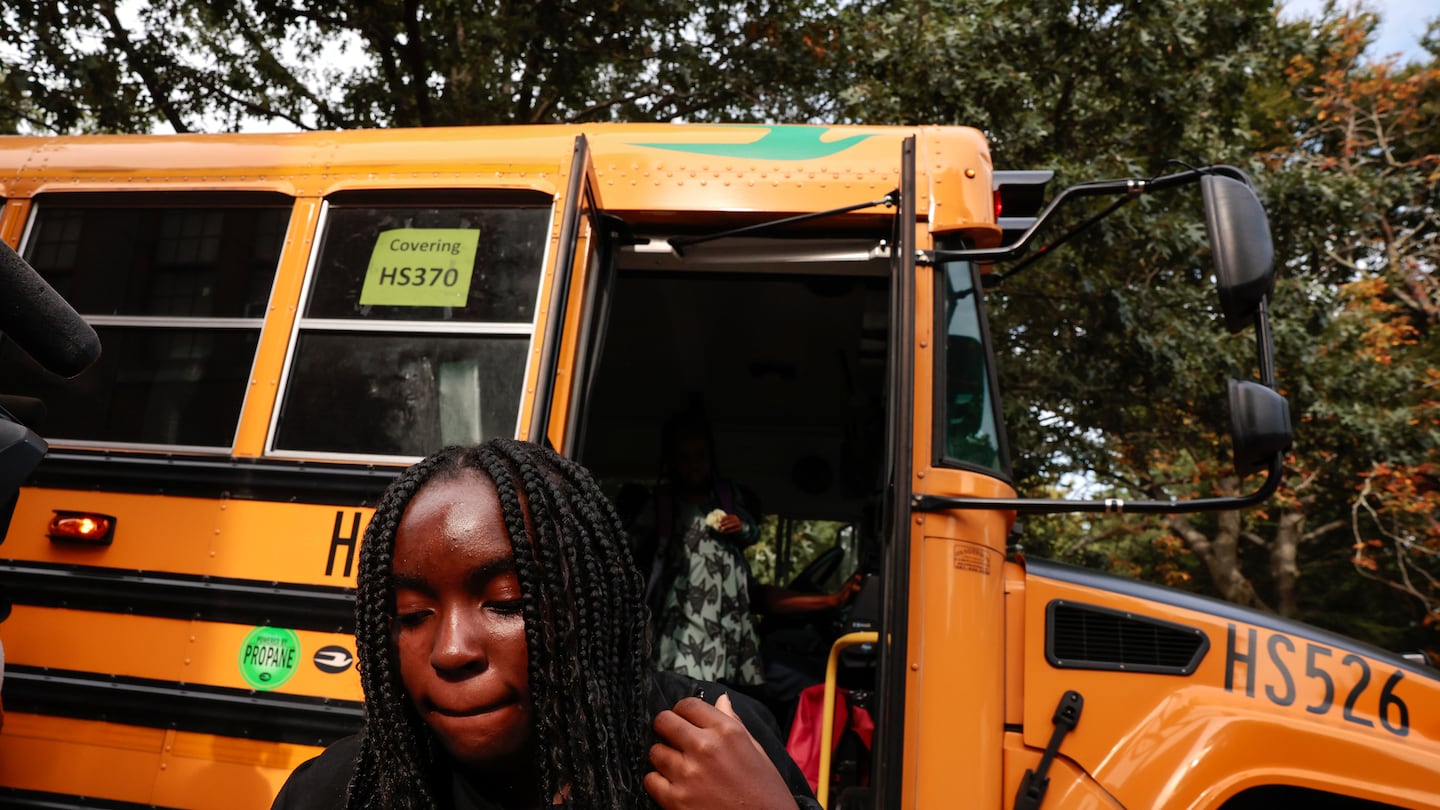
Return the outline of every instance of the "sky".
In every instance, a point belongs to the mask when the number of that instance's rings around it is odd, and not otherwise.
[[[1396,53],[1402,54],[1402,61],[1423,59],[1426,55],[1418,43],[1428,21],[1440,16],[1440,5],[1431,0],[1364,0],[1365,5],[1379,13],[1381,22],[1374,41],[1366,54],[1375,60]],[[1282,17],[1289,19],[1300,16],[1317,16],[1324,5],[1324,0],[1283,0]]]

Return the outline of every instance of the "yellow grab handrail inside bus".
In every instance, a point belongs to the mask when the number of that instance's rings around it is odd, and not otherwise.
[[[850,633],[843,635],[834,642],[828,658],[824,684],[824,700],[822,708],[822,728],[817,789],[817,799],[822,808],[828,808],[828,800],[832,750],[832,741],[835,707],[838,661],[840,653],[849,647],[861,644],[878,642],[879,634],[875,631]]]

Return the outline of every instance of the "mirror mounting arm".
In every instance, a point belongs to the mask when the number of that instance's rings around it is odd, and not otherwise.
[[[1227,511],[1245,509],[1263,502],[1275,492],[1281,481],[1283,453],[1276,453],[1270,462],[1266,479],[1258,489],[1246,495],[1182,500],[1129,500],[1112,498],[1099,500],[973,498],[952,496],[917,495],[912,498],[911,508],[917,512],[936,512],[950,510],[1006,510],[1024,514],[1102,513],[1164,514]]]
[[[1068,230],[1053,242],[1040,249],[1035,258],[1045,255],[1052,249],[1102,219],[1118,207],[1142,194],[1163,190],[1196,182],[1205,175],[1217,174],[1248,182],[1243,173],[1233,167],[1217,165],[1194,169],[1150,179],[1132,178],[1081,183],[1065,188],[1050,201],[1018,239],[1014,243],[996,248],[925,251],[918,252],[918,260],[923,264],[934,264],[947,261],[968,260],[982,262],[998,262],[1016,259],[1028,249],[1036,234],[1059,209],[1073,200],[1086,197],[1124,195],[1122,199],[1098,214]]]

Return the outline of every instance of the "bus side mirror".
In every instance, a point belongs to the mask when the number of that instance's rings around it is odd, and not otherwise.
[[[1249,185],[1232,177],[1218,174],[1207,174],[1200,179],[1208,235],[1214,258],[1221,308],[1230,333],[1235,334],[1253,323],[1260,304],[1273,289],[1273,246],[1267,217],[1258,199]]]
[[[1276,455],[1289,449],[1293,441],[1288,404],[1284,397],[1269,387],[1257,382],[1230,379],[1228,390],[1234,463],[1237,474],[1242,477],[1268,469]]]

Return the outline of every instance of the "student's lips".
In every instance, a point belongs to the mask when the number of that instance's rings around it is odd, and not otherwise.
[[[457,718],[475,717],[493,713],[515,705],[515,701],[506,699],[477,704],[470,704],[458,707],[438,704],[432,701],[428,703],[427,707],[430,712],[446,717]]]

